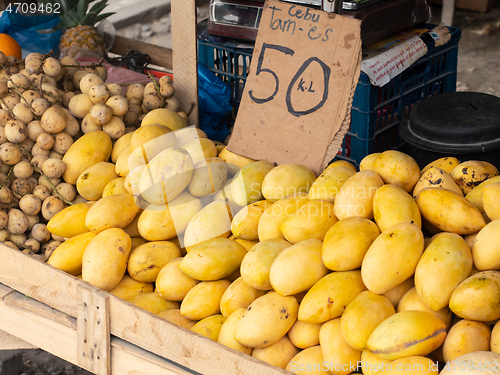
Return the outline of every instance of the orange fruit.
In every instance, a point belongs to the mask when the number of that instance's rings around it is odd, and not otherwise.
[[[7,56],[11,55],[17,58],[21,59],[22,57],[22,51],[20,46],[15,39],[10,36],[11,35],[4,34],[0,34],[0,51],[4,53]]]

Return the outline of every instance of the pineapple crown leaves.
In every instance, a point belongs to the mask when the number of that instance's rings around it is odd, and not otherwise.
[[[38,1],[45,4],[49,3],[54,4],[60,4],[62,10],[60,18],[61,18],[60,22],[55,28],[63,31],[81,25],[93,26],[104,19],[116,13],[115,12],[101,13],[108,5],[107,0],[102,0],[98,1],[88,10],[90,4],[97,0],[40,0]]]

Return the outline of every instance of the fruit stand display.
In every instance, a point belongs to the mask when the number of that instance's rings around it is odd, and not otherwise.
[[[492,163],[474,160],[460,161],[450,155],[421,168],[412,157],[394,149],[368,155],[360,161],[359,168],[345,160],[334,161],[318,176],[304,165],[257,161],[230,152],[222,143],[210,141],[201,130],[187,126],[196,78],[191,57],[173,53],[175,87],[169,75],[144,84],[119,85],[106,82],[107,70],[98,63],[84,67],[70,57],[60,59],[32,53],[23,62],[0,54],[2,69],[0,78],[1,185],[0,303],[0,342],[5,348],[36,346],[97,374],[192,374],[223,375],[309,373],[347,374],[358,371],[366,375],[408,371],[413,374],[464,373],[498,373],[500,332],[500,173]],[[133,43],[135,49],[152,54],[154,62],[170,66],[169,50],[117,37],[112,51],[122,53]],[[195,47],[195,29],[186,33]]]

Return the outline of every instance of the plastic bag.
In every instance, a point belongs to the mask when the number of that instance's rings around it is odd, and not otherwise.
[[[12,10],[11,12],[5,10],[0,17],[0,33],[4,33],[9,35],[15,39],[20,45],[22,49],[31,52],[48,53],[51,49],[56,57],[59,52],[58,47],[62,33],[60,30],[56,31],[52,30],[59,22],[60,18],[56,14],[52,15],[25,16]]]
[[[223,142],[229,133],[229,130],[225,119],[227,115],[231,113],[232,107],[230,103],[231,95],[231,90],[229,86],[202,64],[198,62],[199,119],[200,125],[200,129],[204,131],[210,139]]]

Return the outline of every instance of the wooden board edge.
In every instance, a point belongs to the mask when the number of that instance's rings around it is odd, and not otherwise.
[[[29,349],[37,349],[37,347],[8,333],[4,331],[0,330],[0,350],[6,350]]]

